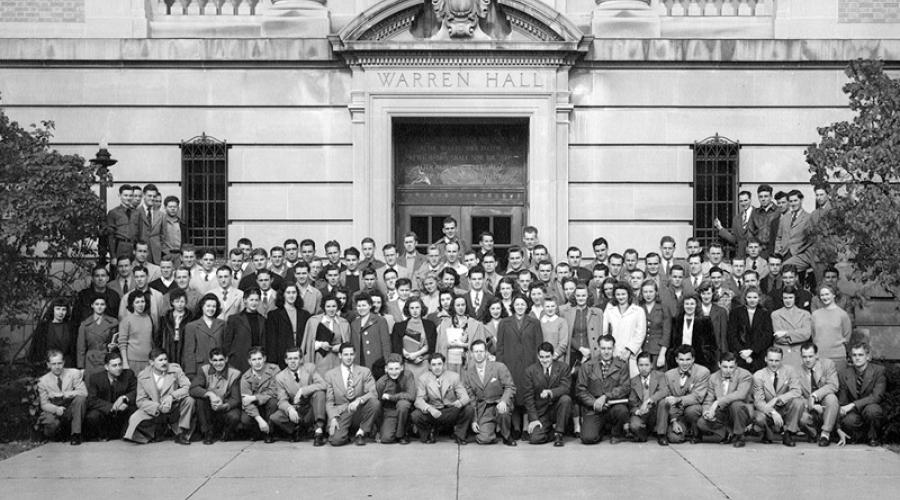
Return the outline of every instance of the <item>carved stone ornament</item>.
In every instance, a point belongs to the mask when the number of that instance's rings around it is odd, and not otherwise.
[[[430,38],[435,40],[458,39],[489,39],[479,25],[481,19],[486,19],[491,0],[431,0],[432,7],[441,24],[440,30]]]

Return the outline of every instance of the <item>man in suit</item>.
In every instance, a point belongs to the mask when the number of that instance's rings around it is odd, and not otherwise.
[[[148,273],[148,283],[153,281],[161,277],[161,271],[159,266],[155,263],[150,261],[150,256],[149,243],[143,240],[137,240],[134,246],[133,259],[133,267],[141,266],[146,268]]]
[[[503,276],[498,270],[499,265],[497,256],[493,252],[489,252],[481,258],[481,264],[485,271],[484,279],[485,283],[484,287],[486,291],[496,295],[499,282]]]
[[[254,248],[251,253],[251,260],[252,272],[245,272],[237,286],[240,290],[245,292],[251,288],[258,287],[257,275],[260,271],[268,269],[268,252],[263,248]],[[283,290],[284,280],[279,274],[270,273],[272,281],[270,286],[276,290]]]
[[[393,317],[396,323],[398,323],[406,320],[407,318],[404,313],[404,308],[410,297],[412,288],[412,283],[410,279],[406,278],[401,278],[396,281],[397,294],[397,298],[388,302],[387,309],[388,313]]]
[[[718,232],[719,236],[733,245],[735,249],[737,256],[743,258],[746,254],[746,249],[747,241],[753,236],[751,222],[754,216],[754,210],[751,204],[752,194],[748,191],[741,191],[738,196],[738,211],[734,216],[730,230],[724,226],[718,218],[714,220],[714,227]]]
[[[132,202],[131,192],[133,186],[126,184],[119,187],[120,205],[110,210],[107,215],[108,248],[112,265],[116,265],[119,257],[124,255],[131,256],[135,241],[139,238],[141,227],[141,213]]]
[[[86,288],[78,292],[73,309],[72,315],[75,322],[79,323],[90,317],[93,313],[92,306],[93,302],[96,297],[103,297],[106,301],[107,307],[104,314],[112,318],[117,318],[120,302],[120,295],[110,286],[109,279],[109,272],[104,266],[95,266],[91,272],[91,284]]]
[[[412,278],[415,273],[426,261],[426,257],[417,251],[418,237],[414,232],[407,232],[403,238],[403,248],[398,261],[400,265],[406,269],[407,277]]]
[[[670,317],[675,318],[681,312],[684,299],[691,292],[685,287],[684,280],[686,272],[684,268],[681,264],[673,264],[669,269],[666,285],[660,288],[660,299],[662,307],[666,310]]]
[[[186,309],[192,311],[196,311],[201,295],[197,290],[190,288],[190,270],[184,267],[179,267],[174,272],[174,279],[175,289],[180,289],[184,291],[186,299]],[[170,296],[171,292],[163,294],[163,300],[162,316],[165,316],[171,308]]]
[[[130,416],[136,409],[136,399],[137,379],[132,370],[123,368],[122,355],[117,351],[105,355],[104,363],[105,371],[95,373],[88,379],[86,410],[84,421],[89,435],[99,437],[105,440],[118,439],[122,436]]]
[[[428,245],[426,260],[414,273],[414,282],[418,290],[423,289],[423,285],[425,278],[432,276],[437,277],[446,265],[442,258],[442,250],[435,245]]]
[[[615,444],[620,442],[624,434],[623,427],[628,418],[627,398],[630,390],[628,365],[618,357],[614,358],[615,340],[611,335],[605,335],[599,338],[599,357],[593,358],[582,364],[578,376],[576,391],[577,398],[582,407],[583,415],[581,438],[583,444],[595,444],[601,440],[603,432],[608,430],[611,434],[610,443]]]
[[[403,360],[400,354],[393,353],[387,356],[385,374],[376,381],[376,393],[380,406],[380,414],[378,420],[382,421],[380,433],[382,444],[391,444],[397,442],[401,444],[409,444],[406,429],[411,410],[416,394],[416,381],[412,372],[404,369]]]
[[[293,282],[297,285],[299,294],[298,298],[302,300],[304,309],[311,315],[322,313],[321,303],[322,299],[322,292],[316,288],[313,282],[310,268],[310,264],[300,259],[293,267],[289,276],[291,276]]]
[[[648,437],[648,428],[655,428],[657,411],[655,407],[659,401],[653,397],[658,394],[661,398],[664,393],[657,391],[659,387],[665,383],[664,373],[654,368],[651,353],[643,351],[637,357],[638,374],[631,378],[630,385],[629,407],[631,412],[629,427],[634,436],[636,442],[646,442]]]
[[[775,245],[775,252],[785,256],[784,265],[794,265],[801,273],[811,267],[813,258],[809,251],[812,241],[810,233],[810,214],[802,208],[803,194],[798,190],[792,190],[788,194],[789,211],[783,215],[780,219]]]
[[[384,373],[385,357],[391,353],[391,341],[387,323],[384,317],[371,313],[372,299],[368,293],[358,292],[354,298],[357,315],[350,324],[350,341],[357,356],[355,362],[360,365],[372,371],[372,376],[380,378]]]
[[[259,314],[266,318],[268,312],[276,309],[276,302],[279,292],[272,288],[272,278],[277,275],[269,270],[261,270],[257,272],[257,282],[260,292],[260,303],[258,309]]]
[[[840,373],[838,398],[840,403],[841,427],[855,440],[862,441],[864,435],[867,438],[870,446],[877,447],[881,445],[881,436],[884,425],[884,412],[880,404],[886,389],[885,367],[871,363],[870,347],[867,343],[861,342],[853,345],[851,349],[851,359],[852,365]]]
[[[216,272],[216,279],[218,286],[211,291],[219,300],[221,307],[218,318],[226,322],[230,317],[241,312],[243,305],[244,292],[237,288],[233,287],[232,274],[231,269],[227,266],[222,265]]]
[[[295,443],[302,438],[304,430],[314,426],[314,446],[319,447],[325,445],[326,404],[326,383],[313,364],[303,362],[299,347],[289,347],[285,354],[286,368],[276,375],[275,382],[277,392],[278,410],[270,417],[273,424],[292,437]]]
[[[447,243],[454,242],[458,244],[458,248],[470,248],[467,244],[458,234],[458,224],[455,218],[451,217],[446,217],[443,222],[442,227],[443,236],[433,244],[438,248],[442,259],[445,254]]]
[[[571,381],[569,365],[562,361],[553,359],[554,353],[554,345],[544,341],[538,348],[538,360],[526,369],[522,388],[528,420],[529,440],[531,444],[544,444],[553,439],[555,448],[564,446],[563,434],[572,411],[572,400],[569,394]]]
[[[818,352],[818,347],[813,341],[808,341],[800,346],[801,364],[799,375],[801,393],[805,406],[800,423],[810,440],[814,440],[818,434],[818,446],[823,447],[830,445],[830,437],[836,423],[840,408],[837,396],[839,385],[837,370],[833,362],[828,358],[820,359]],[[821,434],[816,430],[820,428]]]
[[[345,268],[340,272],[339,277],[340,286],[347,289],[351,295],[355,292],[361,290],[362,286],[362,269],[359,265],[360,259],[360,252],[354,247],[350,247],[344,250],[344,258]]]
[[[159,325],[163,307],[163,296],[160,292],[149,287],[147,270],[144,267],[136,266],[131,270],[134,286],[130,291],[123,295],[119,308],[119,320],[121,321],[128,313],[127,306],[129,297],[133,294],[137,293],[141,293],[148,299],[148,303],[145,309],[149,315],[154,325]]]
[[[783,352],[780,347],[769,347],[765,358],[766,366],[755,373],[753,379],[754,419],[757,426],[764,429],[762,443],[770,443],[772,434],[781,431],[784,445],[790,447],[796,446],[793,440],[793,434],[799,430],[799,421],[803,411],[804,403],[802,399],[799,378],[796,372],[792,367],[782,364]]]
[[[254,438],[258,440],[259,434],[265,434],[265,443],[270,444],[274,442],[274,435],[270,425],[272,416],[277,410],[278,406],[276,382],[275,378],[279,371],[277,364],[267,363],[265,351],[261,347],[255,346],[249,350],[248,359],[249,368],[242,375],[240,381],[240,388],[242,407],[241,424],[243,428],[254,428]]]
[[[143,203],[139,206],[141,225],[140,235],[142,239],[148,244],[149,256],[151,262],[157,264],[160,262],[162,246],[161,241],[163,214],[161,210],[154,205],[154,200],[161,195],[158,189],[154,184],[146,184],[143,189]]]
[[[168,355],[164,349],[154,348],[149,354],[150,365],[139,373],[137,377],[136,403],[137,409],[130,417],[124,439],[143,444],[161,438],[157,433],[160,426],[168,425],[175,435],[175,443],[183,445],[190,445],[189,432],[192,420],[194,401],[189,395],[190,383],[178,364],[168,362]]]
[[[566,255],[567,263],[569,264],[573,277],[580,282],[588,282],[592,276],[592,271],[583,265],[582,260],[582,252],[578,247],[572,246],[567,249]]]
[[[192,267],[192,275],[190,287],[203,294],[213,291],[217,285],[217,274],[220,268],[215,268],[215,253],[209,249],[200,250],[199,266]],[[187,261],[184,255],[189,255],[188,252],[182,252],[182,258],[183,262]]]
[[[427,444],[435,443],[435,427],[439,425],[453,425],[455,442],[459,445],[467,444],[466,435],[475,413],[473,405],[469,405],[470,398],[458,374],[452,371],[445,371],[445,357],[440,353],[433,353],[430,358],[428,371],[419,376],[412,420],[418,428],[421,440]]]
[[[385,262],[378,260],[375,256],[375,242],[373,238],[369,237],[366,237],[362,239],[360,246],[361,258],[359,262],[359,268],[364,269],[368,267],[378,270],[383,268],[386,266]]]
[[[468,316],[479,319],[484,317],[487,305],[494,296],[484,289],[485,279],[484,280],[485,272],[483,266],[477,265],[468,271],[468,276],[469,290],[465,296],[467,304]]]
[[[63,423],[68,423],[70,432],[70,444],[79,446],[82,442],[82,422],[84,417],[87,394],[87,390],[82,378],[82,371],[75,368],[64,368],[64,355],[60,350],[53,349],[47,352],[47,366],[50,371],[39,379],[37,385],[40,401],[41,412],[38,421],[46,438],[56,438]]]
[[[720,354],[718,364],[719,369],[709,377],[707,393],[704,400],[702,417],[697,422],[697,427],[701,432],[713,434],[720,438],[720,443],[725,444],[731,443],[737,449],[745,446],[744,432],[751,419],[753,408],[748,402],[753,383],[753,377],[749,371],[737,366],[737,357],[732,353],[727,351]]]
[[[166,254],[161,257],[159,264],[159,270],[160,276],[149,283],[149,287],[155,289],[164,295],[179,287],[175,282],[174,275],[175,268],[173,262],[173,258],[170,254]]]
[[[516,446],[516,442],[511,438],[511,417],[516,389],[509,370],[503,363],[488,360],[485,341],[479,339],[473,342],[469,348],[474,362],[467,364],[461,376],[463,384],[474,407],[474,419],[472,426],[478,444],[492,444],[496,442],[496,433],[497,429],[505,445]]]
[[[340,365],[326,372],[324,377],[326,385],[326,412],[329,422],[329,441],[332,446],[342,446],[349,443],[351,432],[355,431],[354,443],[358,446],[366,445],[366,435],[372,433],[375,419],[379,412],[380,404],[376,395],[375,382],[370,370],[355,363],[356,355],[354,346],[346,341],[339,346]]]
[[[674,349],[677,367],[667,371],[663,382],[654,398],[658,401],[656,423],[656,430],[659,445],[666,446],[671,443],[682,443],[689,434],[691,443],[700,442],[700,431],[695,427],[703,412],[702,405],[707,393],[710,374],[708,369],[695,363],[695,354],[692,346],[683,344]]]
[[[226,441],[232,438],[240,423],[241,413],[240,372],[236,369],[229,366],[224,352],[219,347],[213,347],[208,354],[209,363],[202,365],[193,378],[190,389],[190,394],[194,399],[205,444],[214,444],[217,429],[222,431],[222,440]]]
[[[750,222],[750,233],[754,235],[760,242],[763,256],[765,257],[771,254],[774,250],[774,244],[775,234],[773,234],[772,228],[777,226],[781,213],[773,199],[773,189],[770,185],[764,184],[757,187],[757,195],[759,203],[759,207],[754,209]]]

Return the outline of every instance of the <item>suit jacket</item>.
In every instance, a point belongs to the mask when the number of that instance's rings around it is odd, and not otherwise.
[[[730,350],[728,339],[728,327],[729,311],[722,307],[716,304],[711,304],[710,311],[708,317],[712,325],[714,339],[718,350],[717,355]],[[702,307],[698,306],[697,314],[703,314]],[[716,360],[719,358],[716,355]]]
[[[464,406],[469,403],[470,399],[467,391],[458,374],[445,369],[439,380],[430,370],[425,372],[417,379],[417,392],[414,407],[425,413],[431,407],[441,410],[459,401]]]
[[[602,323],[603,313],[601,309],[594,307],[585,307],[588,343],[591,352],[590,359],[599,357],[599,345],[598,341],[602,333]],[[567,307],[560,310],[560,314],[566,321],[568,328],[568,339],[567,343],[571,352],[572,340],[577,314],[577,307]],[[567,352],[563,360],[568,362],[570,353]]]
[[[315,369],[315,365],[304,363],[299,366],[297,372],[299,379],[299,383],[295,378],[293,372],[287,368],[278,373],[275,378],[275,384],[277,392],[278,404],[278,408],[286,413],[290,407],[294,406],[295,402],[295,398],[299,392],[301,398],[311,396],[314,392],[326,390],[326,384],[324,379]]]
[[[486,290],[482,290],[482,297],[479,305],[476,309],[472,300],[472,296],[470,292],[464,294],[467,306],[467,315],[473,318],[480,319],[484,318],[487,310],[487,305],[492,298],[493,300],[493,295]]]
[[[148,261],[143,263],[134,262],[133,266],[140,266],[144,267],[147,271],[147,278],[148,286],[154,281],[162,277],[160,267],[152,262]],[[161,291],[161,293],[166,293],[164,292]]]
[[[708,382],[708,387],[705,399],[703,403],[703,410],[707,411],[715,401],[719,401],[718,408],[723,409],[734,402],[747,402],[752,398],[751,391],[753,384],[753,377],[750,372],[742,368],[736,368],[732,375],[727,392],[725,392],[723,373],[720,370],[710,375]]]
[[[87,396],[87,390],[82,377],[82,371],[74,368],[64,368],[60,376],[62,383],[62,388],[59,387],[56,376],[49,372],[41,377],[38,381],[37,387],[38,389],[41,409],[46,412],[54,413],[62,404],[62,400],[69,399],[79,396]]]
[[[752,231],[754,227],[751,222],[757,209],[752,208],[746,225],[743,224],[743,212],[736,213],[733,218],[730,230],[725,227],[718,231],[719,236],[730,243],[735,247],[737,257],[742,258],[746,255],[746,248],[748,240],[755,236]]]
[[[682,310],[682,308],[684,297],[690,294],[689,284],[685,283],[682,288],[682,293],[680,297],[676,296],[674,289],[669,285],[660,288],[660,301],[670,317],[673,318],[677,316]]]
[[[297,309],[296,332],[293,331],[293,326],[286,310],[282,307],[271,311],[266,318],[266,352],[269,359],[277,364],[282,368],[286,367],[284,358],[288,348],[295,347],[300,347],[302,351],[304,333],[310,314],[304,309]]]
[[[166,372],[163,376],[162,390],[158,389],[154,379],[152,366],[148,366],[137,375],[137,390],[136,395],[137,410],[131,415],[124,437],[130,440],[134,439],[138,425],[143,421],[152,419],[160,413],[160,405],[163,398],[170,396],[173,401],[179,401],[189,396],[190,381],[177,363],[170,363]]]
[[[258,345],[253,342],[249,314],[241,313],[230,317],[226,322],[222,342],[222,348],[228,358],[231,365],[243,372],[249,369],[248,355],[250,348],[256,345],[265,347],[267,341],[265,316],[259,315],[255,318],[258,323],[259,333]]]
[[[354,398],[348,398],[346,380],[343,376],[341,365],[337,366],[326,373],[324,377],[326,388],[326,412],[329,420],[334,419],[344,412],[352,401],[358,401],[363,404],[376,397],[375,382],[370,370],[364,367],[355,364],[351,366],[352,379],[354,390]]]
[[[179,287],[173,279],[167,287],[164,283],[162,277],[158,277],[149,283],[149,287],[158,291],[164,295],[164,297],[171,291]]]
[[[837,395],[839,390],[839,379],[836,367],[833,361],[827,358],[820,358],[815,364],[810,372],[803,364],[797,369],[800,383],[802,396],[807,399],[814,395],[817,401],[821,401],[825,396],[832,394]],[[815,379],[817,390],[812,392],[811,379],[811,374]]]
[[[751,324],[746,306],[738,306],[729,313],[729,327],[728,343],[730,348],[737,356],[740,350],[752,349],[752,363],[748,364],[738,355],[737,365],[750,371],[757,371],[765,365],[764,357],[766,350],[773,344],[773,329],[770,314],[765,308],[757,307]]]
[[[143,203],[137,209],[140,215],[141,227],[141,239],[148,242],[149,246],[151,262],[158,264],[161,257],[161,246],[162,224],[164,215],[162,211],[158,209],[151,209],[149,218],[148,219],[147,208]]]
[[[88,380],[87,388],[88,392],[86,411],[94,410],[106,415],[111,412],[113,403],[121,396],[126,396],[129,414],[136,409],[136,401],[137,379],[133,371],[129,369],[124,369],[118,378],[111,383],[106,371],[94,373]]]
[[[243,291],[234,287],[229,287],[226,298],[224,291],[221,287],[217,286],[208,293],[214,294],[219,300],[221,308],[218,318],[224,321],[232,316],[240,313],[243,308]]]
[[[237,286],[243,293],[250,289],[258,287],[257,280],[257,275],[255,271],[250,273],[245,273],[239,282]],[[270,286],[277,291],[280,291],[284,289],[284,278],[276,273],[270,273],[272,281]]]
[[[810,214],[801,208],[798,212],[796,219],[792,221],[792,213],[790,210],[781,216],[776,237],[775,246],[775,252],[785,256],[789,251],[792,256],[800,255],[808,249],[812,242],[809,233],[811,227],[810,222]]]
[[[264,316],[268,316],[269,312],[276,309],[276,302],[279,292],[274,289],[271,289],[266,293],[267,297],[265,302],[261,300],[257,311]]]
[[[183,358],[186,330],[187,325],[197,317],[190,309],[186,309],[180,323],[178,328],[179,340],[176,345],[175,337],[176,331],[173,310],[169,311],[162,316],[160,325],[156,330],[154,336],[154,346],[165,349],[168,355],[172,357],[172,361],[181,364],[185,369],[186,373],[194,373],[186,367]]]
[[[570,369],[567,363],[558,360],[550,363],[550,376],[548,377],[542,365],[538,362],[531,365],[526,369],[524,382],[520,390],[523,394],[525,408],[527,412],[529,421],[552,419],[550,412],[552,406],[561,396],[569,394],[571,385]],[[549,398],[541,398],[540,394],[545,390],[550,390],[553,395]]]
[[[801,389],[799,377],[793,367],[786,365],[782,365],[777,371],[778,379],[778,383],[777,387],[773,386],[773,372],[766,367],[755,372],[753,378],[753,399],[755,408],[759,411],[763,411],[766,404],[776,398],[782,405],[792,399],[801,397]]]
[[[188,323],[183,327],[184,335],[181,360],[186,374],[195,374],[200,366],[208,362],[208,353],[214,347],[222,347],[226,328],[225,322],[217,318],[213,319],[212,326],[208,327],[204,319],[200,318]]]
[[[714,336],[712,323],[709,318],[701,315],[695,315],[694,320],[691,345],[694,350],[696,364],[709,368],[714,367],[717,362],[717,354],[718,350]],[[671,367],[676,365],[675,349],[683,343],[685,314],[681,312],[672,322],[672,330],[670,347],[667,351],[667,361]]]
[[[218,396],[229,410],[241,407],[242,403],[240,389],[240,385],[241,373],[236,369],[226,364],[224,376],[219,376],[214,372],[209,364],[206,364],[201,366],[192,379],[190,390],[190,395],[196,399],[201,399],[205,398],[207,392],[212,392]]]
[[[765,255],[769,255],[774,251],[774,247],[778,224],[781,214],[776,205],[773,202],[768,209],[760,207],[753,210],[750,222],[750,232],[762,243]]]
[[[468,363],[461,375],[462,382],[471,401],[475,402],[476,411],[483,410],[484,406],[497,404],[502,402],[511,407],[516,391],[516,387],[508,369],[503,363],[486,360],[484,382],[479,378],[475,361]]]
[[[361,324],[361,318],[355,318],[350,324],[350,341],[353,345],[356,354],[354,362],[359,363],[361,358],[365,360],[364,366],[380,376],[383,371],[385,357],[392,352],[391,347],[391,338],[387,323],[383,317],[369,313],[365,324]],[[376,365],[380,367],[372,370]]]
[[[672,344],[672,319],[669,315],[669,310],[662,305],[661,302],[657,302],[648,314],[645,306],[643,306],[647,322],[646,333],[642,347],[642,350],[657,355],[660,351],[660,347],[667,347]]]
[[[643,380],[640,374],[633,376],[630,380],[629,408],[633,414],[644,402],[649,400],[651,406],[659,401],[654,398],[660,396],[659,388],[665,383],[665,376],[663,372],[653,369],[649,375],[649,386],[647,392],[644,391]]]
[[[707,393],[710,375],[709,369],[695,363],[692,367],[684,385],[682,387],[681,382],[680,368],[674,368],[665,372],[664,381],[654,396],[654,400],[658,401],[668,396],[673,396],[681,398],[680,403],[682,407],[687,407],[693,405],[699,405],[703,403]]]
[[[886,388],[886,378],[884,366],[869,363],[863,375],[863,381],[861,389],[857,387],[856,382],[857,374],[854,366],[849,366],[839,374],[839,384],[838,399],[842,406],[853,402],[858,411],[862,411],[864,407],[870,404],[879,404],[884,396]]]
[[[610,361],[611,365],[606,376],[602,375],[601,360],[599,357],[582,364],[577,379],[576,396],[580,404],[587,409],[589,413],[593,412],[593,405],[596,399],[602,396],[606,396],[607,400],[615,400],[627,398],[630,392],[630,376],[628,364],[619,358],[614,358]]]

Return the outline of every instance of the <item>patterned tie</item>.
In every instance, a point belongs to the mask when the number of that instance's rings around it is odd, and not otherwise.
[[[859,395],[862,391],[863,387],[864,375],[864,370],[863,372],[857,371],[856,383],[857,389],[857,394]]]
[[[347,393],[347,400],[351,400],[355,399],[355,390],[353,382],[353,376],[352,371],[349,371],[346,384],[347,388],[346,395]]]
[[[295,381],[295,382],[299,383],[300,382],[300,378],[298,372],[294,371],[293,373]]]
[[[745,211],[744,210],[742,217],[742,228],[746,230],[748,223],[748,213]]]
[[[810,369],[810,382],[811,392],[815,392],[818,388],[815,377],[814,370],[815,369]]]
[[[228,289],[223,289],[223,303],[227,301],[228,295]]]

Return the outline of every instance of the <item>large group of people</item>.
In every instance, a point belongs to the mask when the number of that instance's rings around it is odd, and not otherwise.
[[[756,207],[749,192],[740,192],[739,209],[729,228],[716,221],[722,243],[687,239],[685,256],[676,257],[676,240],[663,235],[658,251],[613,253],[603,236],[592,241],[592,260],[573,245],[555,262],[533,226],[524,227],[522,243],[499,251],[490,232],[480,233],[473,247],[463,242],[454,218],[443,220],[443,236],[420,254],[418,234],[406,233],[402,242],[382,245],[380,261],[373,238],[363,238],[358,249],[328,240],[320,257],[313,239],[290,239],[266,251],[244,237],[224,256],[188,243],[177,196],[162,199],[155,185],[120,187],[121,205],[108,212],[110,265],[94,267],[89,285],[72,299],[53,299],[32,338],[31,358],[50,369],[38,382],[44,435],[80,444],[84,439],[119,439],[142,443],[173,437],[177,444],[239,439],[311,439],[314,445],[409,443],[411,436],[432,444],[445,432],[457,443],[517,445],[518,440],[563,446],[570,435],[585,443],[657,440],[659,445],[710,440],[745,447],[747,435],[793,447],[799,435],[821,446],[857,441],[879,446],[884,420],[885,373],[864,342],[852,342],[853,306],[838,288],[839,270],[818,259],[811,241],[816,222],[829,209],[827,188],[816,187],[816,211],[805,212],[800,191],[773,194],[771,186],[760,185]]]

